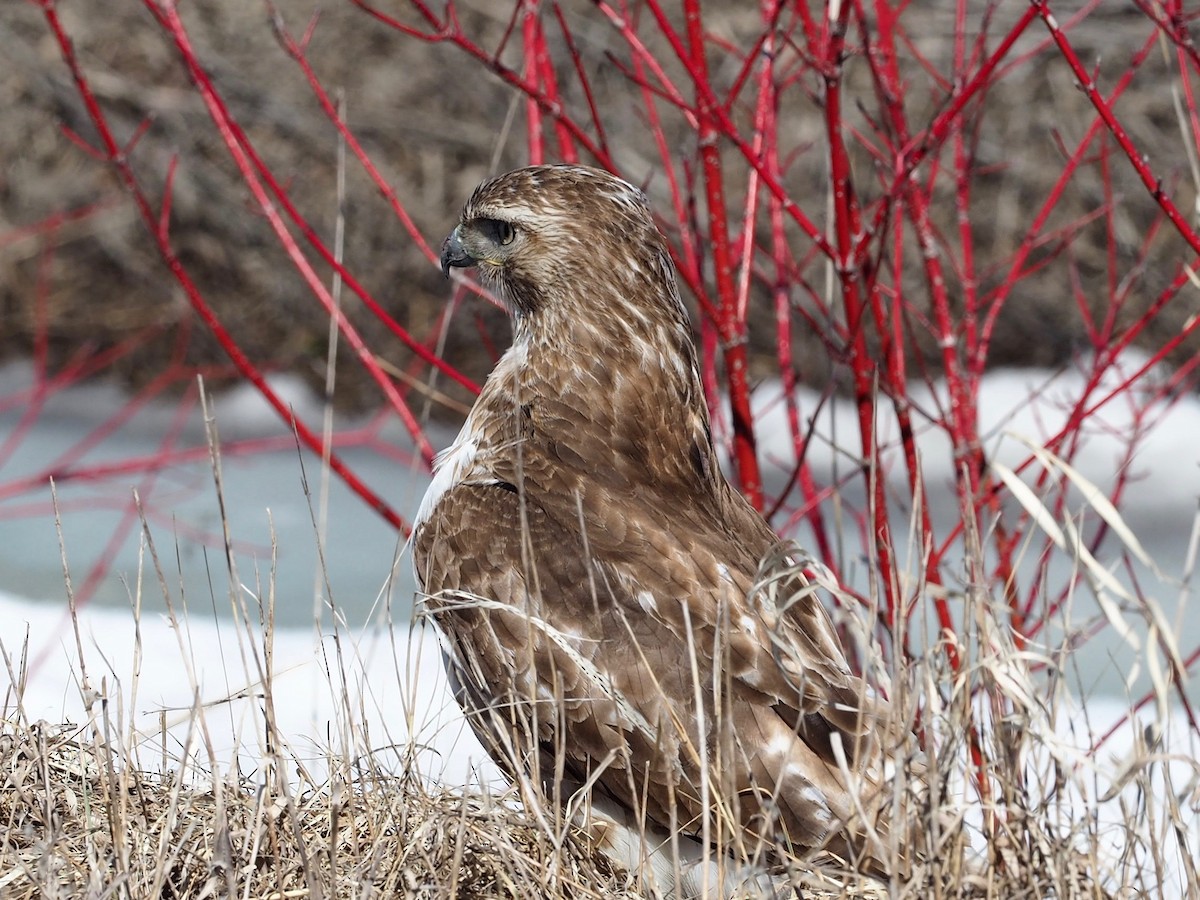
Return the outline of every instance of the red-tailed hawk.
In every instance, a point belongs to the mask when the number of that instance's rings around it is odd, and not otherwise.
[[[485,746],[509,773],[526,775],[595,835],[602,848],[636,870],[661,894],[719,896],[772,883],[752,873],[823,848],[872,868],[882,867],[861,823],[878,780],[880,704],[851,672],[828,614],[810,592],[784,612],[751,591],[762,559],[779,543],[773,531],[723,476],[718,466],[689,323],[667,247],[641,191],[604,171],[576,166],[538,166],[502,175],[476,188],[442,250],[442,268],[473,266],[512,314],[514,342],[493,370],[454,444],[442,453],[415,522],[414,563],[426,606],[444,633],[458,698]]]

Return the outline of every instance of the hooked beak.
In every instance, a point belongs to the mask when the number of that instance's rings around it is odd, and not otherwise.
[[[460,235],[461,224],[453,230],[443,243],[440,259],[441,268],[445,277],[449,277],[449,271],[451,267],[467,267],[475,265],[477,260],[468,253],[462,243]]]

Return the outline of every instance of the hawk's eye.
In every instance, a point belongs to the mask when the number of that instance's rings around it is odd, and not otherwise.
[[[480,223],[481,228],[488,237],[495,243],[501,245],[508,245],[514,240],[516,232],[514,228],[509,222],[484,218]]]

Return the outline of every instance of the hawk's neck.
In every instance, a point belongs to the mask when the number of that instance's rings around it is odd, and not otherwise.
[[[467,422],[479,451],[498,454],[515,453],[518,442],[525,452],[545,454],[557,464],[621,474],[632,483],[655,479],[705,481],[715,467],[706,408],[689,331],[674,322],[636,323],[643,327],[605,327],[606,323],[564,323],[559,327],[528,327],[545,323],[525,323],[517,327],[514,342],[492,372]]]

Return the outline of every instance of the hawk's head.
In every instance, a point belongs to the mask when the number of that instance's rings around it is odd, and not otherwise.
[[[585,315],[601,310],[617,311],[636,297],[661,297],[663,284],[670,285],[670,296],[659,301],[671,317],[683,316],[665,240],[654,223],[645,195],[636,187],[602,170],[580,166],[535,166],[513,171],[480,184],[465,205],[458,224],[443,244],[440,264],[447,276],[451,267],[478,266],[482,282],[496,293],[519,319],[555,307],[575,307],[568,312]]]

